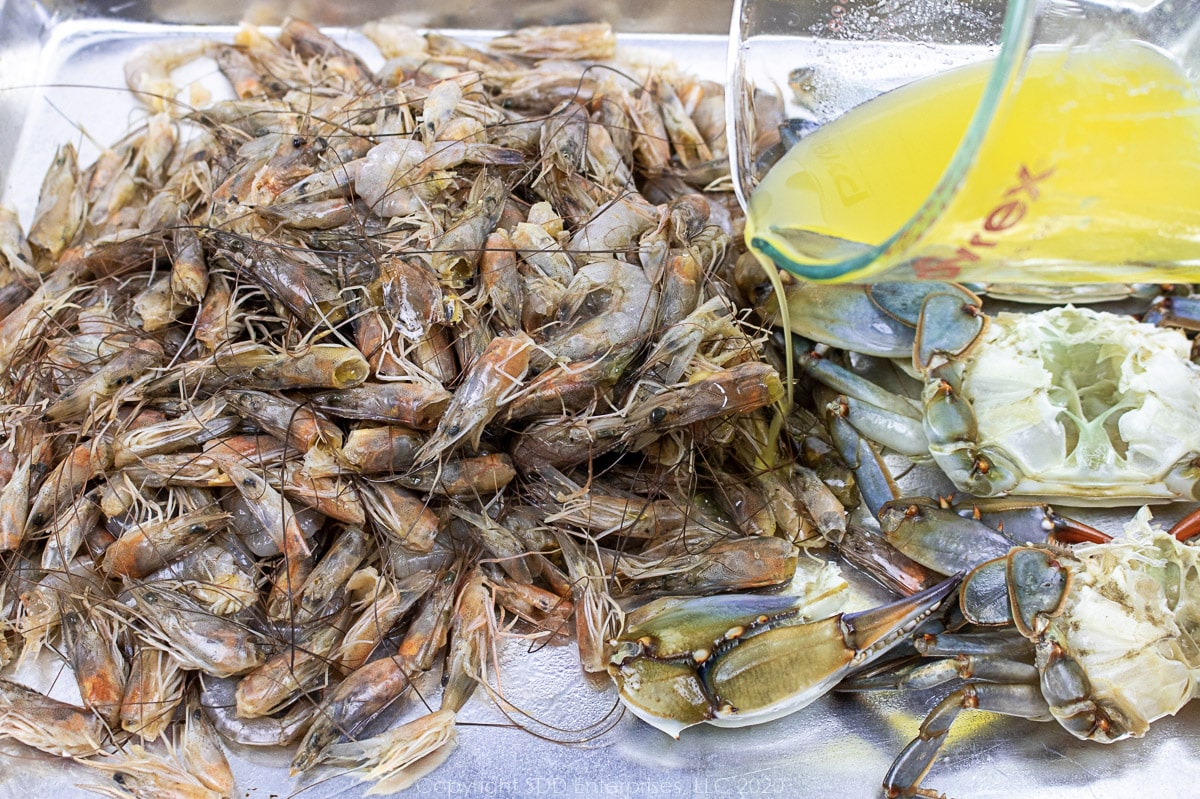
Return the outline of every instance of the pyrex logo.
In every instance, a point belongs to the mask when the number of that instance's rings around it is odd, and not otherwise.
[[[916,260],[913,264],[914,275],[919,279],[947,280],[956,278],[961,272],[963,264],[981,260],[979,250],[996,246],[998,240],[995,235],[1013,228],[1026,216],[1031,204],[1041,196],[1040,182],[1051,176],[1055,170],[1054,166],[1038,174],[1031,172],[1026,164],[1021,164],[1015,184],[1005,191],[1000,202],[995,205],[983,219],[980,230],[973,234],[967,243],[959,247],[953,255],[946,257],[926,257]]]

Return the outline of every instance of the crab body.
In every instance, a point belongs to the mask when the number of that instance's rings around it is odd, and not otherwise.
[[[915,650],[927,659],[907,666],[856,674],[838,687],[842,692],[926,688],[958,679],[962,682],[927,715],[918,734],[897,757],[883,782],[886,796],[933,795],[920,785],[946,742],[953,723],[962,711],[980,709],[1040,721],[1055,721],[1077,738],[1107,743],[1145,735],[1154,721],[1176,713],[1200,693],[1200,549],[1181,542],[1195,534],[1198,514],[1179,522],[1169,533],[1149,524],[1149,511],[1143,508],[1117,540],[1073,546],[1019,546],[998,557],[983,556],[961,582],[958,607],[965,622],[951,631],[916,636]],[[903,552],[937,572],[962,566],[958,557],[945,557],[944,532],[931,529],[904,542]]]
[[[959,489],[976,497],[1019,496],[1072,505],[1111,506],[1200,499],[1200,425],[1200,369],[1190,360],[1190,343],[1183,333],[1107,312],[1069,306],[986,317],[976,296],[954,284],[878,284],[871,286],[821,287],[795,283],[787,288],[789,327],[805,346],[797,359],[801,369],[837,399],[827,405],[860,435],[915,459],[933,459]],[[919,400],[891,393],[834,357],[828,348],[911,363],[905,369],[923,383]]]
[[[1066,306],[1028,314],[1006,313],[993,317],[977,343],[957,360],[929,373],[923,394],[926,410],[924,426],[933,459],[961,489],[980,496],[1012,494],[1062,500],[1080,496],[1109,505],[1200,498],[1200,471],[1196,464],[1200,449],[1200,370],[1189,360],[1190,344],[1180,331],[1140,323],[1129,317]],[[962,436],[962,425],[948,424],[938,405],[950,402],[948,391],[972,409],[974,436]]]
[[[1069,658],[1087,679],[1088,691],[1084,701],[1094,717],[1085,724],[1073,723],[1080,712],[1079,701],[1050,705],[1051,714],[1076,736],[1106,742],[1144,735],[1152,722],[1177,712],[1200,692],[1200,549],[1180,543],[1174,537],[1150,528],[1143,514],[1128,526],[1125,538],[1108,544],[1085,545],[1060,558],[1069,577],[1069,587],[1058,611],[1039,620],[1032,633],[1044,694],[1052,695],[1053,687],[1047,684],[1055,659]]]

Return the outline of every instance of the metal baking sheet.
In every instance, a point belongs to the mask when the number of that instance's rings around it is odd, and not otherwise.
[[[502,685],[510,706],[502,711],[479,692],[459,715],[459,746],[447,762],[405,792],[408,797],[759,797],[786,796],[863,797],[876,795],[887,767],[943,693],[935,690],[911,695],[828,696],[801,712],[765,725],[740,729],[692,728],[676,741],[621,711],[611,686],[584,681],[571,646],[549,646],[531,651],[523,641],[509,641],[502,654]],[[58,142],[75,141],[85,163],[96,154],[94,142],[108,143],[126,131],[133,108],[124,91],[122,63],[134,49],[151,42],[199,35],[229,37],[245,5],[220,1],[131,3],[112,8],[76,3],[40,5],[30,0],[0,0],[0,175],[4,201],[19,208],[27,225],[42,175]],[[1156,723],[1146,738],[1105,746],[1078,742],[1058,727],[974,712],[962,715],[927,784],[953,797],[1123,797],[1153,793],[1160,799],[1193,794],[1200,777],[1200,708],[1192,704],[1177,717]],[[337,35],[356,50],[369,55],[372,49],[351,26],[399,10],[412,25],[464,27],[463,20],[498,29],[531,23],[572,21],[604,15],[613,21],[628,45],[662,50],[705,77],[723,81],[729,2],[639,4],[627,1],[589,4],[566,2],[496,4],[476,13],[471,4],[450,0],[440,3],[261,4],[249,12],[266,22],[292,12],[322,24],[350,26]],[[350,776],[328,768],[300,780],[287,776],[288,753],[240,747],[229,751],[243,798],[359,796],[367,789]],[[91,797],[79,784],[102,781],[98,774],[9,742],[0,742],[0,797]],[[69,697],[72,688],[51,659],[14,677]],[[436,681],[432,679],[421,694],[436,707]],[[1112,528],[1121,517],[1110,513],[1097,521]],[[408,714],[420,713],[421,698],[410,700]],[[487,32],[451,30],[475,40]],[[202,71],[180,81],[211,78]]]

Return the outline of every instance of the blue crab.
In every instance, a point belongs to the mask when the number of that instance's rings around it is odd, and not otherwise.
[[[829,583],[818,583],[807,598],[749,595],[657,600],[627,616],[625,630],[609,644],[608,669],[627,709],[673,737],[692,725],[742,726],[770,721],[799,710],[827,692],[923,689],[960,681],[925,719],[916,738],[898,755],[882,784],[887,797],[938,796],[921,787],[962,710],[981,709],[1038,721],[1056,721],[1077,738],[1105,743],[1145,735],[1154,721],[1177,712],[1200,692],[1200,548],[1183,543],[1200,531],[1200,511],[1166,531],[1149,524],[1149,511],[1143,508],[1116,541],[1084,531],[1084,540],[1071,546],[1056,540],[1016,546],[1002,536],[969,543],[951,525],[918,525],[902,543],[904,553],[934,572],[957,574],[914,595],[882,607],[855,613],[831,612],[839,594]],[[881,660],[872,670],[864,668],[890,651],[906,649],[918,655]],[[1068,525],[1064,542],[1076,532]]]
[[[1000,554],[986,544],[980,547],[958,593],[962,625],[948,633],[917,635],[916,652],[933,660],[856,675],[839,686],[841,691],[920,689],[961,681],[926,717],[917,735],[895,760],[883,783],[886,797],[936,795],[919,787],[946,742],[951,726],[963,710],[980,709],[1037,721],[1056,721],[1078,739],[1107,743],[1145,735],[1154,721],[1176,713],[1200,693],[1200,548],[1184,543],[1200,531],[1200,513],[1191,513],[1168,531],[1150,523],[1149,510],[1143,507],[1117,539],[1075,545],[1035,544],[1016,546]],[[929,527],[903,544],[904,553],[937,572],[961,568],[960,547],[946,547],[947,530]]]
[[[955,284],[890,283],[865,286],[824,286],[793,282],[785,288],[788,329],[801,340],[796,362],[807,376],[827,389],[835,427],[840,424],[843,454],[853,463],[860,461],[857,435],[912,458],[935,461],[959,490],[976,497],[1020,496],[1069,505],[1112,506],[1200,499],[1200,378],[1200,369],[1190,359],[1190,343],[1182,332],[1137,321],[1131,317],[1067,305],[1029,313],[984,314],[978,296]],[[894,392],[864,375],[880,372],[880,358],[897,365],[919,382],[918,397]],[[831,347],[854,355],[834,357]]]

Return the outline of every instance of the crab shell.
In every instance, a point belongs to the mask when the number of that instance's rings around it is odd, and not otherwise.
[[[1069,306],[1028,314],[1003,313],[991,318],[979,341],[964,354],[927,373],[924,425],[934,459],[958,487],[978,496],[1017,495],[1039,497],[1064,504],[1117,505],[1200,497],[1200,424],[1200,369],[1189,360],[1189,343],[1182,333],[1138,322],[1131,318]]]
[[[1051,700],[1051,713],[1077,737],[1107,742],[1129,737],[1141,737],[1155,720],[1177,712],[1200,692],[1200,548],[1187,546],[1149,524],[1146,509],[1126,527],[1125,538],[1111,543],[1078,547],[1069,563],[1070,588],[1060,612],[1050,619],[1036,642],[1039,671],[1043,673],[1043,690],[1048,693],[1045,665],[1057,652],[1075,661],[1089,684],[1088,697],[1063,706]],[[1106,720],[1105,725],[1079,725],[1076,720],[1088,712],[1080,707],[1090,701]]]

